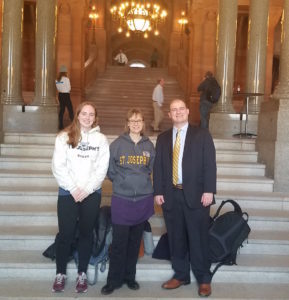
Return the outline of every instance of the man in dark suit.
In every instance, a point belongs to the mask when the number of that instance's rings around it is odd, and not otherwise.
[[[211,293],[211,280],[209,254],[208,236],[210,205],[213,204],[216,191],[216,157],[214,144],[208,129],[193,127],[188,123],[189,112],[184,101],[177,99],[171,102],[169,116],[173,123],[173,128],[159,135],[156,144],[156,155],[153,175],[155,202],[162,207],[169,240],[172,265],[174,272],[173,277],[161,286],[165,289],[174,289],[190,283],[190,265],[199,286],[198,292],[201,297],[208,297]]]

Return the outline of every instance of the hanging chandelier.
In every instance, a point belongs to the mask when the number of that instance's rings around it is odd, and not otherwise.
[[[145,38],[149,37],[148,36],[148,32],[152,31],[155,35],[159,35],[158,25],[165,20],[167,14],[166,10],[162,9],[159,4],[153,3],[153,1],[137,0],[138,1],[126,2],[121,2],[117,5],[112,6],[110,10],[114,21],[118,21],[119,25],[118,32],[121,33],[125,30],[126,32],[126,36],[129,37],[131,32],[138,33],[143,33]]]

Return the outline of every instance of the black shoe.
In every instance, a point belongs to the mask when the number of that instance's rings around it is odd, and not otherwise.
[[[126,283],[129,289],[134,290],[138,290],[140,287],[137,281],[133,280],[128,280],[130,281],[126,281]]]
[[[113,293],[113,292],[115,288],[114,286],[110,284],[106,284],[106,285],[102,287],[101,292],[101,294],[105,295],[109,295],[109,294]]]

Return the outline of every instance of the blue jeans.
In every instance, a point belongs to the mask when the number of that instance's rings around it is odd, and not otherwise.
[[[201,124],[201,128],[208,128],[208,124],[210,111],[212,107],[213,104],[210,102],[206,100],[202,100],[201,102],[200,100],[200,110]]]

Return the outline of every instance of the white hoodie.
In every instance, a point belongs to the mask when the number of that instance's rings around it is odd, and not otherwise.
[[[55,146],[52,162],[52,171],[60,187],[65,190],[72,192],[78,188],[81,188],[90,194],[101,188],[102,183],[107,173],[109,162],[109,145],[107,139],[103,134],[99,132],[99,127],[95,127],[88,132],[81,132],[81,140],[75,148],[73,148],[67,144],[68,136],[66,132],[61,133],[56,137]]]

